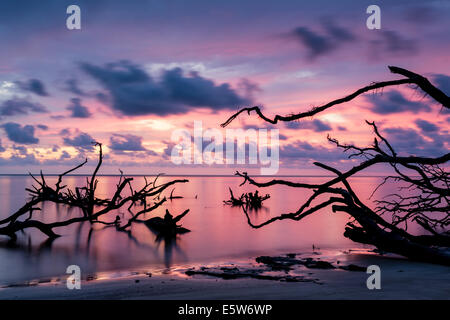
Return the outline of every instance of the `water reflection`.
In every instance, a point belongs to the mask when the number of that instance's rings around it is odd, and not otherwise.
[[[182,195],[183,199],[175,199],[168,201],[154,212],[141,217],[144,221],[154,217],[163,217],[166,210],[179,213],[190,207],[190,212],[181,223],[193,232],[170,237],[161,234],[142,223],[133,224],[129,233],[117,231],[114,227],[84,222],[55,230],[63,236],[52,241],[33,229],[19,235],[16,243],[12,244],[7,237],[0,237],[0,284],[65,274],[67,265],[78,264],[84,273],[89,273],[137,268],[148,265],[170,269],[174,264],[185,263],[207,263],[216,260],[246,258],[251,256],[281,252],[309,250],[313,244],[322,248],[347,248],[358,246],[343,236],[344,226],[349,220],[345,214],[334,214],[327,210],[311,216],[298,223],[291,221],[281,221],[257,230],[251,228],[240,208],[223,205],[223,201],[229,198],[228,187],[240,193],[254,191],[255,187],[247,186],[238,187],[242,180],[234,177],[193,177],[189,183],[177,186],[174,196]],[[278,214],[296,211],[309,194],[284,186],[274,186],[263,191],[271,195],[258,210],[248,211],[253,223],[262,222]],[[0,180],[0,201],[3,205],[0,214],[0,219],[5,217],[23,205],[26,194],[24,190],[31,185],[31,178],[18,176],[10,177],[2,176]],[[79,208],[69,208],[64,205],[44,202],[40,218],[45,222],[60,220],[81,215]],[[381,181],[377,178],[355,178],[352,182],[355,189],[359,191],[361,199],[367,199],[375,186]],[[118,177],[101,177],[99,184],[99,196],[110,197],[115,189]],[[129,212],[123,209],[102,218],[106,221],[113,221],[117,214],[123,221],[128,220]],[[72,187],[84,183],[85,178],[73,176],[66,179],[65,183]],[[311,183],[318,183],[326,178],[291,178]],[[47,178],[49,183],[56,182],[56,177]],[[135,182],[139,183],[144,178],[136,177]],[[163,182],[173,178],[162,177]],[[164,195],[169,197],[171,189]]]
[[[175,235],[176,236],[170,235],[156,234],[156,236],[155,241],[157,245],[156,249],[160,249],[159,248],[162,242],[163,247],[164,257],[164,264],[167,269],[171,269],[170,268],[172,264],[172,259],[173,253],[174,251],[186,259],[184,260],[188,260],[186,254],[180,247],[176,242],[180,240],[181,236]]]

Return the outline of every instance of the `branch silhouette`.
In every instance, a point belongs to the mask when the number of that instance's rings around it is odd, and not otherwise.
[[[332,173],[336,176],[320,184],[314,184],[277,179],[261,182],[256,181],[245,172],[235,172],[244,179],[241,185],[246,183],[262,188],[278,185],[310,190],[313,192],[297,211],[278,215],[258,224],[253,224],[245,206],[243,209],[249,225],[254,228],[260,228],[277,221],[288,219],[298,221],[327,207],[331,207],[332,212],[345,212],[354,219],[347,225],[343,234],[353,241],[373,245],[381,251],[396,253],[412,259],[442,264],[450,265],[450,233],[446,230],[450,223],[450,175],[445,169],[445,165],[450,159],[450,152],[436,157],[400,156],[388,140],[382,135],[375,122],[365,121],[373,130],[375,136],[371,146],[361,147],[351,144],[343,144],[328,135],[328,141],[345,152],[350,152],[349,158],[359,157],[363,159],[360,163],[344,172],[320,162],[314,162],[315,166]],[[265,116],[258,107],[246,108],[240,110],[223,123],[222,127],[228,126],[237,116],[246,111],[249,115],[253,110],[264,121],[275,124],[279,121],[292,121],[317,114],[337,105],[350,101],[361,94],[375,89],[402,84],[415,84],[429,96],[446,108],[450,108],[449,97],[429,82],[425,77],[402,68],[390,66],[389,71],[404,76],[404,79],[374,83],[360,89],[349,95],[308,111],[286,116],[277,115],[272,119]],[[391,180],[397,184],[400,191],[407,192],[409,196],[404,196],[400,193],[392,193],[383,199],[374,201],[374,209],[363,203],[348,181],[349,178],[377,164],[389,165],[394,174],[390,176],[386,176],[374,191],[372,195],[385,184]],[[414,222],[422,227],[426,234],[416,235],[408,232],[408,225]],[[390,216],[390,221],[383,217]]]
[[[99,151],[98,162],[91,176],[86,179],[86,186],[70,189],[65,185],[61,185],[64,177],[68,174],[82,167],[87,163],[87,159],[83,162],[59,175],[54,187],[49,186],[41,170],[39,179],[29,173],[35,182],[31,189],[27,188],[31,199],[18,210],[6,218],[0,221],[0,235],[8,235],[13,241],[17,238],[16,233],[29,228],[36,228],[51,239],[59,237],[54,229],[74,224],[88,221],[92,224],[99,223],[116,227],[120,231],[126,231],[138,217],[146,213],[153,211],[166,202],[166,198],[162,196],[163,191],[175,184],[188,182],[188,179],[178,179],[157,185],[158,176],[151,183],[144,178],[145,182],[144,186],[136,190],[132,184],[133,178],[124,176],[122,172],[112,198],[100,198],[95,195],[98,183],[97,175],[102,164],[103,158],[102,143],[94,142]],[[38,205],[46,201],[66,205],[70,207],[77,207],[81,209],[83,215],[65,220],[50,223],[46,223],[34,218],[36,212],[42,212]],[[112,221],[103,221],[98,218],[123,207],[127,207],[131,217],[122,227],[119,215]],[[141,208],[137,213],[132,212],[135,207]],[[128,186],[129,192],[125,196],[124,191]],[[21,220],[19,219],[28,214],[27,218]]]
[[[260,107],[258,106],[244,108],[240,110],[227,119],[221,126],[226,127],[242,113],[247,112],[248,116],[253,111],[263,120],[272,124],[277,124],[279,121],[288,122],[304,118],[311,117],[332,107],[352,100],[364,93],[386,87],[395,86],[405,84],[415,84],[444,107],[446,108],[450,108],[450,98],[439,89],[432,85],[428,79],[420,75],[405,69],[393,66],[389,66],[389,70],[393,73],[402,75],[407,77],[403,79],[373,83],[357,90],[351,94],[339,99],[334,100],[323,105],[315,107],[307,111],[285,116],[279,115],[275,115],[272,120],[263,114]]]

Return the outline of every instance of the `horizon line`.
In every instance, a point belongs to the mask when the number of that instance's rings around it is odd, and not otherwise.
[[[160,178],[161,177],[223,177],[233,177],[242,178],[236,175],[216,174],[197,174],[199,175],[191,174],[159,174]],[[254,177],[335,177],[335,175],[248,175]],[[135,177],[155,177],[159,175],[157,174],[125,174],[122,176]],[[30,174],[14,173],[0,173],[0,177],[13,176],[30,176]],[[120,177],[120,174],[97,174],[96,177]],[[93,175],[91,174],[68,174],[64,176],[81,177],[88,177]],[[372,177],[374,178],[385,177],[385,175],[355,175],[354,177]],[[44,176],[58,177],[61,174],[49,173],[51,174],[46,173]],[[35,176],[40,176],[40,173],[31,173]]]

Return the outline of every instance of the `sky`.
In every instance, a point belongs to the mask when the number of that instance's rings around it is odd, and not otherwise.
[[[89,158],[88,164],[80,173],[91,171],[98,155],[92,141],[102,142],[105,156],[102,174],[116,174],[121,169],[128,174],[233,174],[236,169],[259,173],[258,165],[192,164],[175,165],[171,160],[173,145],[172,134],[178,128],[193,133],[194,121],[202,121],[202,127],[225,131],[219,125],[241,107],[260,105],[268,116],[300,112],[346,95],[372,82],[400,78],[388,72],[387,65],[399,66],[424,75],[446,93],[450,95],[450,1],[341,1],[257,0],[128,1],[2,0],[0,7],[0,174],[36,172],[58,173]],[[320,161],[344,169],[354,165],[362,159],[349,159],[326,140],[328,134],[342,142],[366,146],[373,141],[373,132],[364,120],[375,121],[382,132],[401,153],[428,156],[439,156],[449,151],[450,113],[415,89],[405,86],[389,88],[361,96],[351,102],[330,109],[309,119],[273,126],[252,115],[242,114],[228,128],[279,129],[279,174],[325,174],[312,166],[312,161]],[[74,3],[81,8],[81,30],[68,30],[66,8]],[[381,10],[381,29],[369,30],[366,26],[367,6],[377,4]]]

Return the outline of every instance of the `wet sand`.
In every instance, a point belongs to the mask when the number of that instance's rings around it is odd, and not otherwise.
[[[337,266],[337,260],[341,265],[350,263],[363,266],[375,264],[381,267],[381,290],[369,290],[366,285],[366,281],[369,276],[366,272],[350,271],[339,269],[310,269],[302,267],[294,272],[309,278],[319,280],[314,282],[292,282],[243,278],[226,280],[215,277],[200,275],[188,276],[183,272],[187,269],[174,269],[170,274],[154,274],[150,277],[145,274],[130,275],[117,279],[102,279],[87,281],[83,281],[80,290],[68,290],[64,281],[27,286],[9,287],[0,289],[0,299],[172,299],[176,300],[215,299],[233,300],[238,299],[280,299],[284,300],[295,299],[450,299],[450,267],[409,261],[393,257],[382,257],[371,254],[350,253],[337,255],[327,259]],[[239,269],[248,267],[236,264]]]

